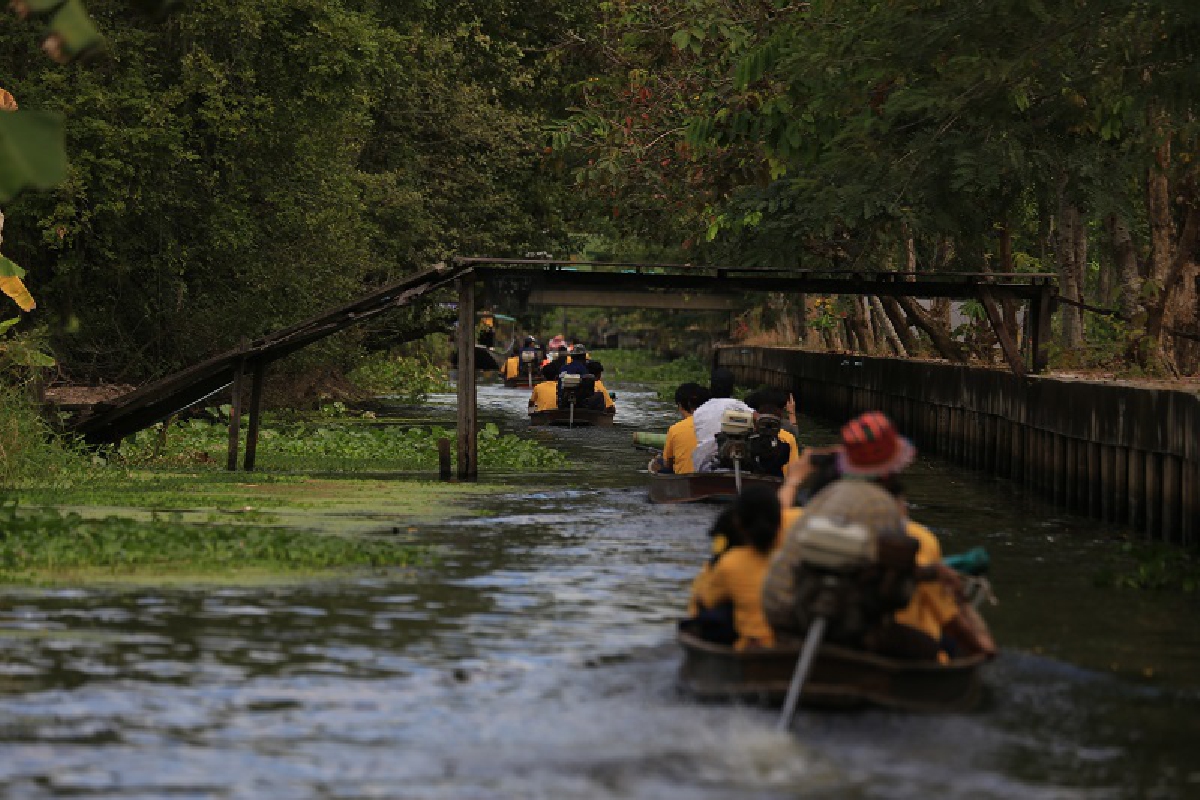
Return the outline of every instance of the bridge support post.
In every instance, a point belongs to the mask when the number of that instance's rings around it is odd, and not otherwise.
[[[239,358],[234,367],[234,377],[231,390],[231,406],[228,439],[227,471],[236,471],[238,458],[241,415],[241,404],[245,366],[245,358]],[[245,350],[247,345],[246,341],[243,339],[240,349]]]
[[[477,456],[477,422],[475,354],[475,312],[474,275],[472,271],[457,279],[458,287],[458,314],[457,347],[458,352],[457,375],[457,477],[461,479],[476,478],[478,473]]]
[[[1039,293],[1030,300],[1028,314],[1031,373],[1036,374],[1043,373],[1048,366],[1048,357],[1047,346],[1051,333],[1051,316],[1054,304],[1054,290],[1052,286],[1043,284]]]
[[[260,425],[262,395],[266,364],[261,360],[256,360],[253,365],[250,405],[249,412],[249,423],[243,469],[248,472],[254,470]]]

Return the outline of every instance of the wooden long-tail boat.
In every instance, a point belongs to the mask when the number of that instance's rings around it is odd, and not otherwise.
[[[540,375],[534,375],[532,381],[528,375],[520,375],[503,379],[503,385],[508,388],[523,389],[531,389],[532,387],[545,381],[545,378]]]
[[[655,503],[679,503],[709,500],[731,500],[738,495],[738,482],[734,471],[718,471],[675,474],[649,473],[649,500]],[[741,487],[756,486],[778,489],[782,482],[781,478],[745,472],[741,472]]]
[[[571,427],[594,426],[610,426],[614,424],[615,408],[602,410],[577,407],[573,409],[565,408],[531,412],[529,418],[531,426],[567,426]]]
[[[898,660],[829,644],[822,644],[799,699],[803,706],[848,709],[872,706],[919,712],[953,712],[970,710],[982,697],[981,667],[988,661],[985,655],[968,656],[945,663]],[[799,655],[800,646],[738,651],[729,646],[711,643],[682,630],[677,637],[684,653],[677,680],[679,688],[688,695],[703,701],[737,701],[779,706],[784,701]]]

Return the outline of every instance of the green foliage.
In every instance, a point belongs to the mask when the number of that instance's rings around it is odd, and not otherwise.
[[[563,106],[562,87],[578,69],[563,58],[579,32],[587,30],[586,10],[558,0],[529,9],[504,0],[482,3],[395,4],[353,0],[268,0],[260,3],[202,0],[181,4],[169,18],[135,16],[118,0],[87,0],[94,21],[105,38],[105,59],[61,69],[42,56],[33,25],[0,29],[0,72],[22,104],[65,116],[72,160],[67,178],[53,193],[23,194],[6,207],[5,248],[30,272],[32,289],[53,325],[54,346],[75,375],[138,380],[188,365],[248,338],[285,326],[453,253],[520,255],[531,249],[554,249],[565,239],[563,211],[572,204],[562,180],[541,165],[541,125]],[[285,369],[315,369],[321,362],[347,367],[361,333],[315,347]]]
[[[695,382],[707,387],[709,380],[709,368],[695,356],[690,355],[669,361],[647,350],[604,350],[594,354],[604,364],[606,385],[619,381],[623,384],[639,384],[648,386],[656,391],[660,399],[671,399],[680,384],[686,382]]]
[[[29,582],[69,578],[80,572],[90,576],[138,576],[161,578],[163,574],[184,570],[190,574],[265,569],[277,572],[396,567],[414,564],[421,553],[417,547],[385,538],[347,537],[303,531],[238,525],[184,525],[170,518],[142,522],[114,516],[99,521],[51,509],[21,509],[14,501],[5,501],[0,508],[0,583]]]
[[[37,482],[44,485],[59,486],[83,480],[92,467],[90,459],[55,434],[37,412],[25,389],[0,382],[0,487],[11,488]]]
[[[426,356],[406,356],[380,352],[371,355],[364,359],[348,376],[357,387],[376,395],[385,395],[407,404],[417,404],[423,402],[432,393],[450,391],[443,369],[437,366]]]
[[[62,115],[51,112],[19,110],[14,112],[0,112],[0,202],[7,202],[27,187],[47,189],[58,184],[66,176],[65,131]]]
[[[1166,590],[1193,593],[1200,589],[1200,566],[1195,553],[1167,545],[1143,543],[1126,543],[1121,548],[1122,557],[1118,562],[1097,576],[1097,583],[1126,589],[1143,590]]]
[[[454,432],[440,427],[404,427],[372,419],[349,419],[337,413],[315,421],[286,423],[267,421],[260,432],[257,464],[263,470],[362,472],[406,470],[436,471],[438,467],[438,439],[454,439]],[[127,441],[114,457],[131,466],[161,466],[206,465],[214,469],[224,466],[228,443],[227,427],[196,419],[176,423],[168,430],[163,448],[160,430],[145,431]],[[568,461],[560,452],[521,437],[501,434],[494,424],[484,426],[479,433],[479,459],[481,468],[496,470],[550,470],[563,468]]]

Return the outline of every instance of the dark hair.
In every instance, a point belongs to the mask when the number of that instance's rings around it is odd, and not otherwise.
[[[693,382],[687,382],[680,385],[676,391],[674,397],[676,404],[684,409],[685,411],[692,412],[704,402],[708,399],[706,390],[698,384]]]
[[[733,373],[728,368],[722,367],[718,367],[711,372],[710,379],[711,398],[727,398],[732,397],[735,380]]]
[[[595,360],[587,361],[587,370],[593,375],[598,378],[602,376],[604,368],[601,362]]]
[[[732,505],[725,507],[714,520],[708,532],[708,537],[714,539],[718,536],[724,536],[727,543],[727,549],[736,546],[746,544],[745,538],[737,525],[735,510]],[[714,553],[711,561],[714,563],[724,551],[720,553]]]
[[[751,486],[743,490],[734,503],[733,509],[737,526],[748,544],[761,553],[768,554],[773,549],[778,533],[781,517],[780,505],[776,491],[765,487]]]
[[[560,368],[559,364],[555,361],[551,360],[542,367],[541,372],[542,376],[547,380],[555,380],[559,372]]]

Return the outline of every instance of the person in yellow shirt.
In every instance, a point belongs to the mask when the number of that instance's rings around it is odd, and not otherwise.
[[[604,407],[607,411],[615,408],[615,404],[614,400],[602,382],[602,376],[604,369],[602,363],[596,360],[588,360],[587,365],[588,371],[595,377],[594,390],[596,394],[603,398]]]
[[[559,368],[557,362],[550,362],[543,366],[541,370],[544,380],[534,386],[528,405],[529,412],[554,410],[558,408],[557,379]]]
[[[696,597],[700,608],[713,609],[726,602],[732,602],[735,633],[738,637],[733,647],[740,650],[759,647],[771,647],[775,641],[774,633],[767,621],[762,602],[763,585],[767,572],[779,522],[779,503],[774,491],[761,487],[748,487],[738,496],[733,507],[733,523],[746,543],[728,549],[711,569],[697,590]]]
[[[693,382],[680,384],[675,394],[675,400],[681,420],[669,428],[662,453],[651,462],[651,471],[663,474],[685,474],[695,472],[692,455],[697,443],[692,415],[696,408],[708,399],[708,391],[702,386]]]
[[[730,504],[717,517],[709,531],[711,554],[693,580],[688,605],[688,618],[680,622],[680,629],[713,642],[732,646],[738,637],[734,628],[733,605],[730,600],[712,608],[704,608],[698,598],[705,588],[714,568],[724,554],[732,548],[745,543],[735,523],[734,508]]]
[[[947,651],[995,654],[995,643],[972,607],[962,601],[962,580],[955,571],[943,564],[940,542],[928,528],[909,518],[904,489],[896,475],[915,459],[916,448],[897,432],[889,419],[879,412],[867,412],[852,420],[841,429],[839,446],[819,449],[807,448],[779,491],[781,522],[777,544],[781,544],[788,532],[804,514],[801,504],[819,494],[824,487],[844,476],[877,484],[893,497],[904,520],[905,533],[919,543],[916,558],[919,582],[908,605],[894,614],[893,620],[900,628],[918,632],[938,644],[943,661]],[[903,637],[910,646],[917,637]]]

